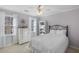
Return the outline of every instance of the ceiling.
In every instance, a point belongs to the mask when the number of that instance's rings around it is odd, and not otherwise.
[[[56,14],[62,12],[69,11],[74,9],[78,9],[79,7],[78,5],[43,5],[43,14],[40,16],[46,16]],[[9,10],[14,12],[23,13],[28,15],[37,16],[36,10],[37,6],[38,5],[0,5],[0,9],[2,9]]]

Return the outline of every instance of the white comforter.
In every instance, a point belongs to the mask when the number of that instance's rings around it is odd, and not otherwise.
[[[32,46],[33,52],[40,53],[61,53],[65,52],[68,45],[68,38],[64,35],[52,35],[52,33],[47,34],[43,35],[33,38],[31,42]]]

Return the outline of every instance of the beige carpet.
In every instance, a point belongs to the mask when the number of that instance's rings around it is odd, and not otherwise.
[[[30,46],[29,48],[29,43],[26,43],[21,45],[17,44],[16,44],[12,46],[4,48],[0,48],[0,53],[31,53],[32,52]]]
[[[20,44],[22,45],[16,44],[15,45],[3,48],[0,48],[0,53],[31,53],[32,51],[31,47],[29,47],[30,43],[29,41],[28,43]],[[68,48],[66,53],[79,53],[79,48]]]
[[[70,46],[67,50],[67,53],[79,53],[79,48],[70,48]]]

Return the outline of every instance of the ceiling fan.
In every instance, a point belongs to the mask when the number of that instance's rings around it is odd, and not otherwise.
[[[41,16],[43,13],[43,6],[42,5],[38,5],[36,9],[37,11],[37,15]]]
[[[43,14],[43,10],[44,6],[42,5],[37,5],[36,7],[35,5],[35,10],[36,12],[35,13],[39,16],[41,16]],[[24,10],[24,12],[29,12],[29,10]]]

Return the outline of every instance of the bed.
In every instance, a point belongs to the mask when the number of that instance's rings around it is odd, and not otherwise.
[[[62,53],[66,52],[66,50],[68,46],[68,26],[57,25],[54,25],[49,27],[50,29],[50,33],[43,35],[38,36],[34,38],[33,37],[31,41],[32,51],[34,53]]]

